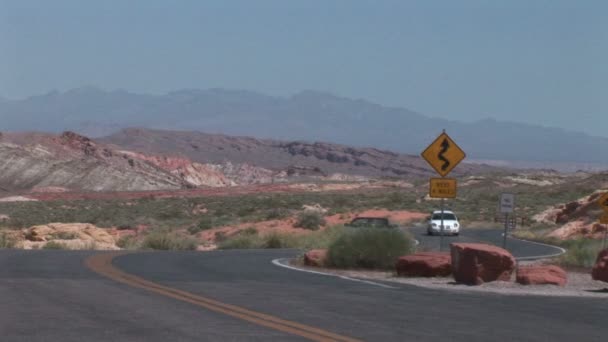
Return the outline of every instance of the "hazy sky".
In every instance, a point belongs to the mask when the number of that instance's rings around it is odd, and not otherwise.
[[[332,0],[220,1],[96,0],[10,1],[0,0],[0,96],[20,98],[54,89],[63,90],[84,85],[96,85],[106,89],[121,88],[136,92],[160,93],[183,88],[233,88],[253,90],[273,95],[289,95],[304,89],[324,90],[343,96],[366,99],[386,105],[406,107],[428,115],[468,121],[489,117],[505,120],[534,123],[584,131],[596,135],[608,136],[608,1],[489,1],[378,1]]]

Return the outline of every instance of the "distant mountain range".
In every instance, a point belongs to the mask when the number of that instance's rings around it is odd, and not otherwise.
[[[181,90],[162,95],[144,95],[121,91],[106,91],[93,87],[83,87],[64,92],[54,92],[21,100],[0,100],[1,127],[3,131],[38,131],[57,132],[72,130],[93,137],[103,136],[128,127],[198,131],[294,141],[324,141],[353,146],[386,149],[402,153],[419,154],[444,128],[466,152],[470,159],[533,161],[539,162],[608,163],[608,139],[560,129],[491,120],[466,123],[429,117],[406,109],[386,107],[359,99],[355,100],[315,91],[305,91],[287,98],[267,96],[248,91],[215,89],[205,90]]]

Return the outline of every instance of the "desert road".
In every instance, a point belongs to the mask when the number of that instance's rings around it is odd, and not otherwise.
[[[147,252],[127,253],[41,250],[37,251],[1,250],[0,255],[0,333],[2,341],[300,341],[595,341],[605,341],[608,334],[606,319],[608,300],[581,298],[521,296],[433,290],[406,285],[394,285],[390,288],[276,267],[271,260],[296,256],[300,252],[292,250],[245,250],[202,252]],[[531,250],[541,254],[548,252],[542,246],[521,242],[521,246],[512,240],[515,255],[531,257]],[[464,234],[456,239],[479,238]]]

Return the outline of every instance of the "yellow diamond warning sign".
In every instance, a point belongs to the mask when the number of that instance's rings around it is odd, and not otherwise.
[[[438,173],[443,177],[447,176],[455,166],[461,162],[466,156],[463,150],[444,132],[430,144],[427,148],[421,155],[435,170]]]
[[[456,179],[446,178],[430,178],[430,187],[429,196],[432,198],[455,198],[457,191],[457,184]]]

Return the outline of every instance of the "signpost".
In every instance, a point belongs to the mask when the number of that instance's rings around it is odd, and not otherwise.
[[[500,197],[500,212],[505,215],[505,219],[503,239],[503,248],[506,248],[507,233],[509,225],[509,214],[514,212],[515,204],[515,195],[510,193],[502,193]]]
[[[466,156],[463,150],[446,134],[445,129],[423,152],[421,155],[442,178],[431,178],[430,183],[429,196],[433,198],[441,198],[441,215],[440,238],[440,252],[443,248],[444,232],[444,204],[445,198],[456,198],[456,180],[445,178]]]

